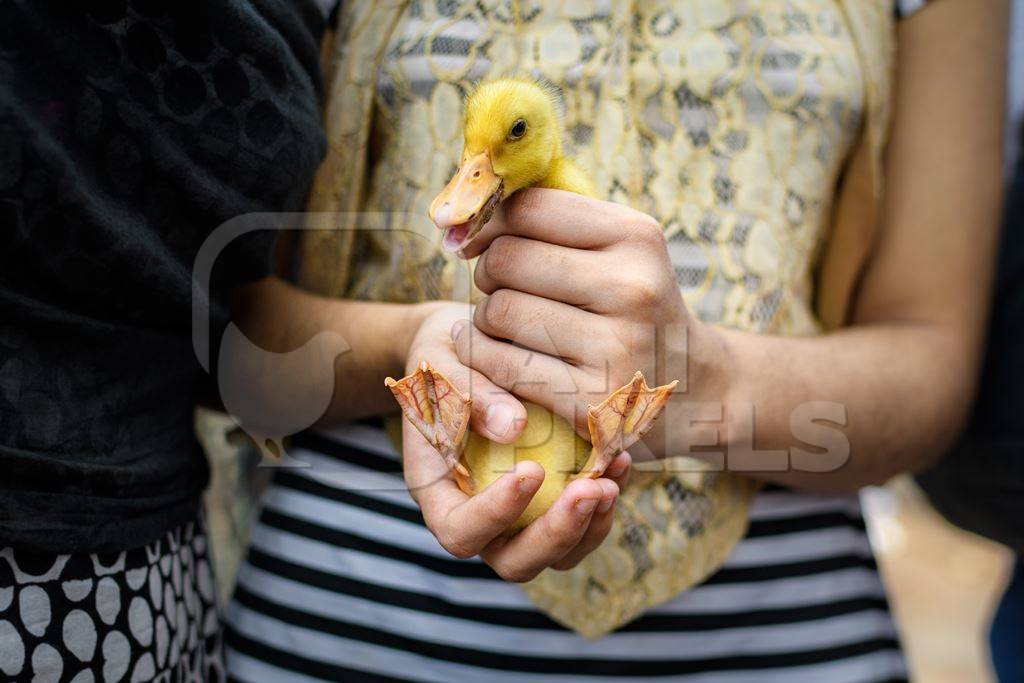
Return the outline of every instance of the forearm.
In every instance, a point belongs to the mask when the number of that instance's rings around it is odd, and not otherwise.
[[[263,366],[252,371],[264,378],[265,389],[281,396],[301,396],[326,368],[334,368],[334,391],[329,405],[317,424],[327,424],[387,413],[396,410],[393,399],[383,383],[384,376],[402,376],[410,343],[421,322],[438,304],[398,304],[331,299],[307,292],[276,277],[269,277],[240,291],[236,297],[233,308],[235,323],[258,348],[274,354],[283,354],[304,347],[312,350],[287,366],[287,371],[276,372]],[[325,332],[331,342],[318,345],[306,343]]]
[[[733,460],[770,464],[783,458],[744,451],[751,434],[742,418],[752,405],[756,418],[753,443],[757,448],[786,450],[790,470],[755,475],[794,486],[823,490],[851,489],[920,468],[943,455],[970,410],[986,321],[1001,200],[1001,145],[1006,2],[939,1],[900,24],[898,40],[900,46],[892,130],[885,161],[886,190],[877,242],[860,281],[847,328],[817,338],[776,338],[696,326],[691,336],[690,389],[693,399],[724,402],[726,417],[718,435]],[[834,465],[827,455],[801,445],[793,430],[810,425],[807,406],[816,400],[839,405],[847,425],[829,427],[848,440],[849,454],[840,468],[818,473],[793,470],[796,459],[804,468]],[[804,449],[795,459],[793,447]],[[818,405],[817,412],[834,412]],[[819,415],[830,423],[836,417]]]
[[[704,327],[703,333],[717,337],[707,345],[716,358],[696,363],[684,399],[720,404],[719,446],[703,449],[724,455],[724,466],[755,477],[805,489],[840,492],[883,481],[901,472],[919,469],[943,454],[958,431],[970,407],[977,364],[977,342],[936,324],[909,322],[855,326],[821,337],[783,338]],[[664,444],[692,442],[694,425],[682,420],[669,420]]]

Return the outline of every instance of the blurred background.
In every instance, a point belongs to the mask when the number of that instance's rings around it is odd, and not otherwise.
[[[882,487],[866,489],[862,494],[869,531],[904,646],[913,680],[928,683],[988,682],[994,680],[989,656],[987,635],[993,611],[1006,586],[1013,555],[1003,546],[952,526],[936,513],[909,478],[899,478]]]

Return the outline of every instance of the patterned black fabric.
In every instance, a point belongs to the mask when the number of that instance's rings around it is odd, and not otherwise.
[[[0,544],[44,552],[114,551],[148,542],[194,515],[208,470],[192,431],[193,394],[201,373],[191,347],[191,270],[199,245],[225,220],[247,212],[299,209],[325,147],[318,112],[318,42],[324,20],[313,2],[120,0],[56,3],[25,1],[0,4]],[[224,325],[224,296],[231,286],[261,277],[268,271],[273,235],[267,231],[236,242],[218,259],[212,286],[216,324]]]
[[[166,533],[163,538],[143,547],[105,555],[63,555],[23,553],[8,547],[0,549],[0,677],[6,681],[69,681],[76,683],[91,681],[192,681],[210,683],[225,680],[219,614],[206,536],[198,519]]]

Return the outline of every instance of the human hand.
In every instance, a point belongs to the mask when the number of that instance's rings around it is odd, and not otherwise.
[[[629,475],[630,455],[621,453],[610,465],[604,478],[572,481],[549,510],[519,533],[513,536],[508,532],[530,502],[544,478],[544,470],[537,462],[523,462],[471,498],[461,491],[443,458],[408,420],[403,420],[403,464],[406,482],[414,499],[421,507],[426,525],[444,548],[460,559],[480,555],[500,576],[511,581],[528,581],[545,568],[570,569],[601,544],[612,525],[614,501]],[[450,330],[454,324],[466,318],[469,312],[462,306],[454,304],[440,308],[426,319],[411,344],[407,367],[410,372],[426,359],[465,394],[473,397],[471,428],[495,441],[512,442],[522,430],[526,413],[519,402],[478,373],[465,366],[456,358]],[[523,412],[503,434],[490,422],[486,407],[501,405]],[[484,403],[484,410],[478,410],[477,403]]]
[[[411,374],[422,360],[426,360],[443,375],[464,395],[472,399],[470,425],[472,431],[492,441],[509,444],[518,438],[524,427],[527,414],[522,404],[506,390],[496,385],[481,373],[472,369],[457,357],[451,335],[452,327],[472,316],[472,307],[467,304],[452,302],[421,304],[430,307],[431,312],[424,317],[408,345],[408,351],[405,359],[406,375]]]
[[[587,435],[586,406],[598,402],[641,370],[653,385],[684,378],[687,360],[687,338],[700,325],[685,308],[661,229],[655,219],[625,206],[556,190],[528,189],[511,196],[462,254],[467,258],[480,255],[475,271],[476,285],[489,296],[476,307],[472,325],[458,326],[454,335],[459,359],[505,389],[550,409],[576,424],[578,432]]]
[[[559,570],[571,569],[601,544],[611,529],[615,501],[629,475],[631,460],[628,453],[621,453],[606,470],[605,478],[572,480],[547,511],[517,534],[511,535],[510,529],[529,504],[544,479],[544,470],[537,462],[523,461],[476,495],[468,496],[458,486],[451,471],[437,452],[407,420],[403,420],[403,464],[406,482],[413,498],[421,508],[426,526],[448,552],[463,559],[479,555],[502,579],[515,582],[527,582],[549,567]]]

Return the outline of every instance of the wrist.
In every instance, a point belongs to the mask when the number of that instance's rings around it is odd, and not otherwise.
[[[737,394],[743,394],[743,388],[738,385],[743,373],[739,369],[741,365],[737,344],[739,339],[734,331],[706,323],[700,323],[694,333],[694,361],[689,394],[695,400],[714,405],[720,412],[718,435],[718,448],[728,452],[734,436],[730,428],[730,410],[736,409]]]
[[[727,331],[691,317],[687,322],[684,335],[674,344],[669,340],[668,357],[669,367],[675,373],[666,380],[680,379],[682,385],[680,393],[692,401],[727,403],[730,384],[729,369],[731,365],[732,346]]]
[[[665,427],[672,434],[666,434],[661,444],[665,450],[660,457],[684,454],[699,458],[704,450],[720,450],[728,441],[728,413],[733,387],[734,350],[732,337],[729,330],[691,318],[686,324],[686,333],[679,348],[669,352],[670,362],[674,362],[678,374],[668,379],[679,379],[681,383],[672,399],[689,406],[684,410],[677,405],[676,410],[686,415],[686,419],[667,421]],[[703,435],[699,441],[693,441],[697,434],[709,429],[718,433],[717,446],[712,446]],[[667,452],[682,447],[686,453]],[[718,423],[717,430],[710,426]],[[708,447],[693,449],[698,445]]]
[[[699,452],[690,452],[688,448],[694,427],[691,423],[693,417],[685,406],[693,407],[707,403],[709,408],[720,404],[723,418],[727,396],[730,343],[725,330],[691,318],[683,324],[663,329],[663,370],[657,373],[656,382],[661,385],[678,379],[679,384],[670,399],[665,415],[655,422],[654,428],[643,439],[643,446],[649,452],[645,453],[639,448],[632,452],[635,457],[653,457],[658,459],[683,455],[700,458]],[[699,422],[713,421],[714,409],[709,412],[697,410],[704,415]]]

